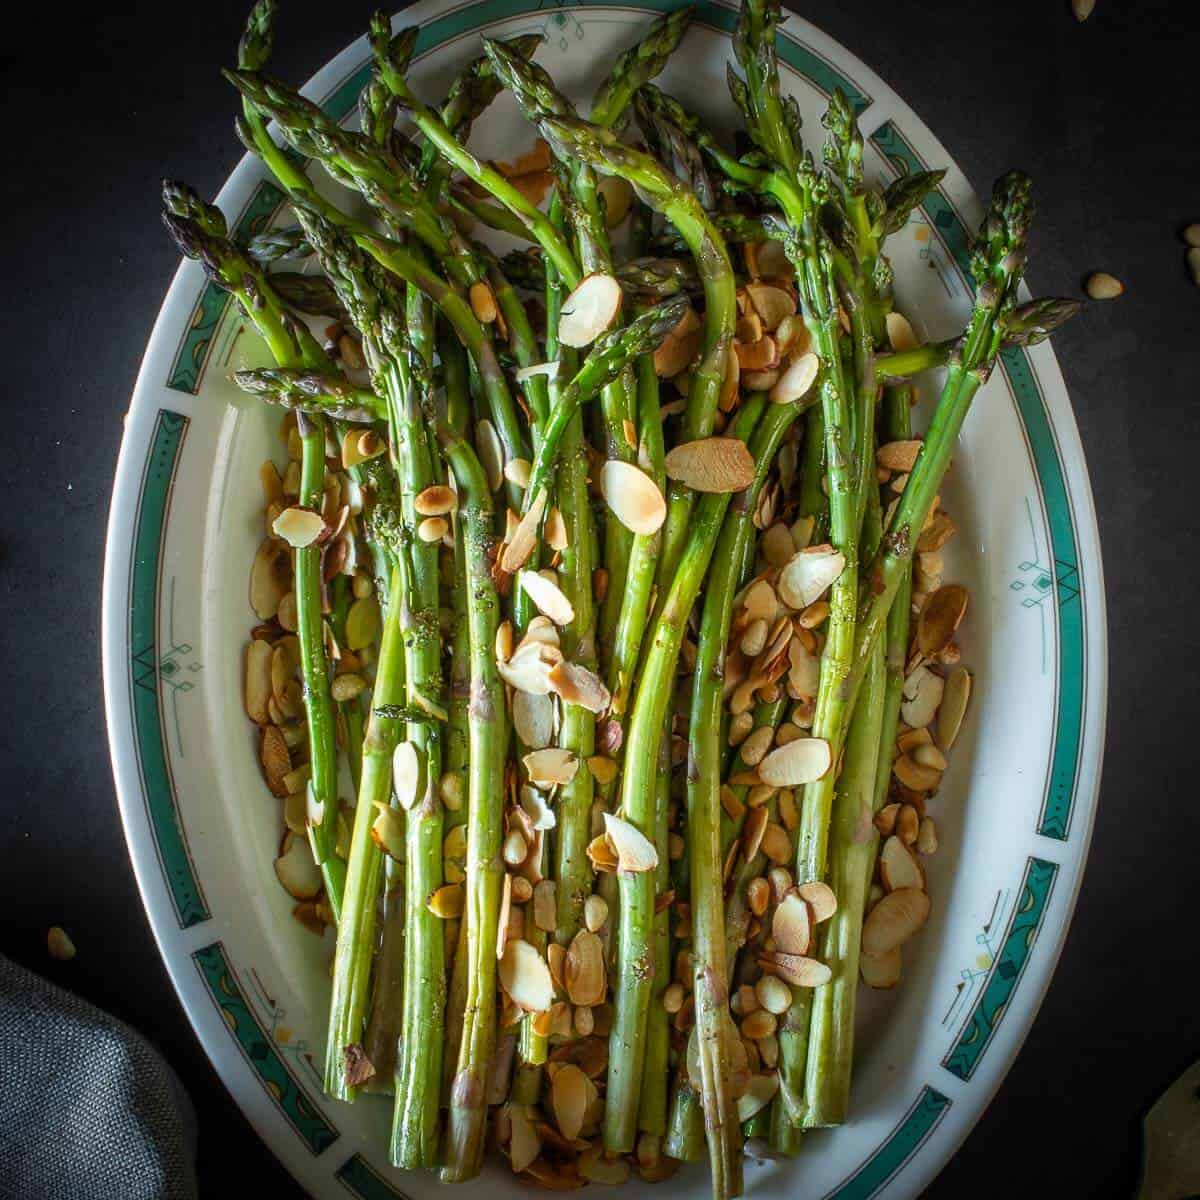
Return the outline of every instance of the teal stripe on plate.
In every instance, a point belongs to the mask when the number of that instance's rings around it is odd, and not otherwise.
[[[165,409],[159,411],[144,467],[134,526],[129,585],[130,604],[127,645],[130,649],[130,696],[136,752],[142,793],[160,865],[181,929],[208,920],[210,913],[196,873],[178,811],[163,727],[158,648],[158,623],[160,576],[164,535],[177,464],[188,425],[187,417]]]
[[[971,1078],[994,1035],[1029,961],[1049,903],[1058,870],[1057,864],[1037,858],[1028,858],[1019,898],[986,982],[954,1045],[943,1059],[942,1065],[952,1074],[965,1081]]]
[[[373,1169],[362,1155],[355,1154],[336,1173],[337,1180],[347,1191],[363,1200],[408,1200],[406,1194],[394,1187]]]

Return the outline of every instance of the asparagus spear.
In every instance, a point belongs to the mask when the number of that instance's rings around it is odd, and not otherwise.
[[[303,324],[293,318],[271,286],[269,279],[228,237],[224,216],[183,183],[163,182],[164,222],[183,255],[199,260],[210,280],[234,295],[281,367],[305,369],[334,374],[335,366]],[[334,853],[338,811],[335,731],[322,626],[320,598],[320,549],[311,547],[294,551],[298,633],[308,727],[311,769],[309,787],[317,819],[309,822],[309,834],[315,860],[321,869],[334,918],[340,921],[346,866]],[[307,421],[302,466],[302,496],[319,507],[324,471],[324,426],[319,416]]]

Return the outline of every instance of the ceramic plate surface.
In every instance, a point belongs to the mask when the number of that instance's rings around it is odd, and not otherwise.
[[[277,450],[277,416],[239,395],[227,379],[233,368],[263,360],[230,303],[190,261],[181,267],[157,319],[127,419],[108,533],[103,644],[111,751],[129,847],[155,936],[195,1030],[234,1098],[281,1160],[313,1196],[419,1197],[438,1190],[433,1176],[400,1173],[385,1163],[390,1104],[368,1096],[347,1107],[324,1100],[320,1083],[332,936],[321,942],[296,924],[271,868],[281,830],[280,808],[262,782],[241,700],[241,653],[253,620],[247,601],[248,569],[263,528],[257,466]],[[951,546],[945,577],[967,583],[973,600],[960,640],[977,683],[969,718],[934,806],[942,847],[927,864],[935,914],[905,956],[906,978],[894,993],[863,996],[851,1122],[818,1135],[795,1163],[747,1167],[753,1194],[856,1199],[918,1196],[978,1119],[1022,1043],[1053,971],[1078,888],[1095,809],[1104,724],[1106,650],[1100,551],[1088,480],[1070,404],[1051,348],[1007,350],[969,417],[942,499],[964,532]],[[868,176],[882,182],[923,166],[950,166],[944,184],[889,243],[899,304],[931,339],[955,335],[967,314],[966,243],[983,210],[968,184],[921,121],[875,74],[819,31],[793,16],[781,38],[783,82],[799,104],[813,145],[828,92],[841,85],[861,112]],[[479,34],[545,33],[539,59],[576,99],[586,101],[616,53],[634,43],[664,4],[659,0],[602,6],[492,0],[454,7],[432,0],[402,14],[421,29],[413,78],[423,96],[436,98],[479,47]],[[728,134],[735,116],[724,80],[736,10],[704,1],[661,83]],[[282,199],[255,161],[245,160],[218,199],[240,234],[275,220]],[[348,122],[368,68],[364,41],[333,59],[305,91]],[[507,95],[477,125],[471,146],[483,155],[511,159],[533,140]],[[523,1191],[505,1170],[493,1165],[466,1193],[499,1197]],[[672,1187],[707,1196],[705,1168],[681,1172]]]

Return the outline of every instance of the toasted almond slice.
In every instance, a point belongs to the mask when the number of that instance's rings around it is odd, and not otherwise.
[[[764,533],[760,543],[760,550],[767,563],[772,566],[781,567],[790,561],[796,552],[789,527],[781,521],[770,526]]]
[[[552,687],[563,701],[577,705],[596,715],[606,712],[611,702],[611,695],[598,676],[586,668],[564,661],[553,668],[549,676]]]
[[[772,751],[758,766],[758,774],[762,782],[777,787],[794,787],[820,779],[828,772],[832,764],[830,744],[822,738],[800,738]]]
[[[819,881],[811,881],[798,885],[797,893],[810,907],[814,922],[818,924],[832,917],[837,910],[837,899],[831,887],[826,883]]]
[[[544,530],[544,536],[547,546],[554,551],[563,551],[568,547],[568,541],[565,521],[558,507],[552,507],[547,515]]]
[[[529,816],[534,831],[544,831],[555,828],[557,823],[556,815],[549,805],[545,797],[535,787],[525,786],[521,790],[521,808]]]
[[[259,546],[251,569],[249,595],[251,607],[261,621],[271,621],[278,612],[281,601],[291,588],[291,556],[281,542],[273,538],[268,538]]]
[[[393,754],[393,788],[400,804],[406,810],[411,809],[423,792],[423,756],[413,743],[405,741],[397,744]]]
[[[514,652],[519,654],[530,645],[536,643],[545,645],[556,649],[560,648],[561,642],[559,632],[554,623],[549,617],[539,614],[531,619],[528,625],[524,636]]]
[[[748,621],[763,619],[770,624],[775,622],[778,609],[778,600],[775,590],[767,580],[761,579],[751,584],[744,594],[742,601],[743,610]]]
[[[617,856],[614,848],[605,833],[593,838],[586,850],[587,855],[595,871],[615,872],[617,868]]]
[[[815,988],[828,982],[833,975],[829,965],[809,957],[779,952],[759,960],[766,966],[770,966],[781,979],[795,987]]]
[[[299,506],[292,506],[284,510],[274,521],[272,525],[273,532],[294,548],[303,548],[313,545],[328,528],[321,514],[311,509]]]
[[[512,707],[514,728],[521,743],[532,750],[540,750],[550,746],[554,735],[554,704],[549,695],[530,693],[518,690],[513,694]]]
[[[519,383],[523,383],[532,378],[543,376],[551,380],[557,377],[561,365],[558,359],[550,361],[534,364],[521,368],[515,372],[514,379]]]
[[[743,389],[750,392],[770,391],[779,381],[783,373],[780,368],[762,371],[743,371],[740,375],[740,383]]]
[[[546,787],[568,784],[574,777],[579,765],[579,760],[573,752],[559,747],[549,747],[527,753],[522,760],[526,769],[530,782],[537,786]]]
[[[796,893],[789,893],[775,911],[772,919],[771,932],[778,950],[788,954],[807,955],[812,944],[812,920],[808,904]]]
[[[769,822],[765,828],[761,845],[762,851],[771,862],[778,865],[791,861],[792,857],[792,849],[791,840],[783,826],[774,822]]]
[[[511,483],[523,489],[527,487],[530,478],[531,464],[525,458],[513,458],[506,462],[504,468],[504,476]]]
[[[862,935],[862,952],[878,958],[900,946],[922,927],[928,918],[931,906],[928,895],[922,890],[914,888],[901,888],[886,894],[865,918]]]
[[[245,684],[244,691],[246,711],[251,720],[260,725],[265,725],[269,719],[268,704],[273,695],[272,670],[274,652],[270,642],[255,639],[248,644],[245,657]]]
[[[427,487],[414,498],[414,509],[419,516],[444,516],[455,509],[457,498],[455,492],[448,486],[438,484]]]
[[[438,918],[447,920],[461,917],[465,906],[465,886],[461,883],[440,886],[430,894],[427,903],[428,910]]]
[[[786,318],[796,313],[797,309],[796,301],[788,291],[772,285],[760,283],[748,283],[745,289],[750,301],[767,331],[773,333]]]
[[[788,672],[788,695],[795,700],[815,699],[819,684],[820,661],[816,655],[811,653],[799,637],[794,637],[788,644],[789,667]]]
[[[811,345],[811,335],[801,314],[794,314],[784,318],[774,334],[781,353],[792,358],[797,358],[808,351]]]
[[[405,829],[404,821],[399,811],[390,805],[376,801],[377,814],[370,828],[370,838],[379,849],[397,861],[404,861]]]
[[[936,825],[931,817],[925,816],[920,822],[916,844],[919,851],[926,856],[936,853],[939,843]]]
[[[553,880],[543,879],[534,887],[532,895],[534,925],[543,932],[554,932],[557,920],[556,903],[556,885]]]
[[[469,294],[470,305],[476,317],[481,323],[486,325],[495,322],[499,311],[495,296],[490,285],[485,281],[479,280],[470,285]]]
[[[523,1105],[509,1104],[508,1109],[510,1128],[508,1148],[511,1170],[518,1174],[527,1170],[540,1153],[542,1144],[533,1123],[529,1118]]]
[[[653,358],[656,374],[661,378],[669,379],[678,376],[693,362],[700,350],[701,338],[698,332],[680,335],[673,332],[668,334],[654,352]]]
[[[666,477],[682,482],[696,491],[707,493],[734,493],[749,487],[755,476],[755,462],[744,442],[736,438],[710,437],[677,445],[665,456]]]
[[[603,815],[606,833],[616,853],[618,870],[623,872],[638,873],[655,869],[658,865],[658,855],[654,845],[644,834],[628,821],[606,811]]]
[[[605,999],[607,984],[604,944],[596,933],[583,929],[576,934],[566,952],[563,969],[565,990],[572,1003],[577,1005],[590,1006],[600,1004]]]
[[[622,290],[618,281],[611,274],[595,273],[585,277],[563,302],[558,329],[559,340],[565,346],[579,348],[588,346],[614,323],[621,308]]]
[[[538,695],[549,695],[553,690],[549,677],[551,671],[562,659],[561,651],[555,645],[531,640],[527,638],[507,662],[497,662],[497,669],[502,679],[517,691]]]
[[[937,740],[943,751],[948,751],[957,739],[969,700],[972,682],[972,677],[966,669],[960,666],[950,671],[944,685],[942,702],[937,715]]]
[[[781,570],[776,585],[779,597],[792,608],[798,611],[803,610],[820,598],[831,585],[838,579],[845,567],[845,557],[827,544],[798,551]]]
[[[773,369],[779,365],[779,352],[774,338],[769,335],[765,335],[757,341],[752,343],[734,342],[734,348],[741,371],[761,371]]]
[[[476,444],[481,464],[487,477],[489,488],[493,492],[499,489],[503,481],[503,468],[504,456],[502,444],[498,434],[491,422],[486,418],[479,421],[476,430]]]
[[[886,443],[880,446],[876,453],[876,464],[889,471],[911,473],[923,443],[920,438]]]
[[[548,966],[535,947],[522,939],[509,939],[498,969],[501,984],[510,999],[526,1011],[540,1012],[549,1010],[553,1002],[553,984]]]
[[[900,981],[902,970],[902,956],[899,945],[883,955],[877,956],[860,954],[860,972],[863,982],[871,988],[886,990],[895,987]]]
[[[260,732],[260,760],[268,786],[275,795],[283,799],[288,793],[286,779],[291,770],[290,751],[282,731],[276,725],[265,725]]]
[[[597,190],[604,200],[605,221],[607,228],[613,229],[623,221],[629,210],[633,199],[633,187],[624,177],[613,175],[606,175],[601,177],[597,184]]]
[[[737,1100],[737,1114],[740,1122],[748,1121],[768,1106],[778,1092],[781,1079],[776,1071],[768,1074],[752,1074],[746,1090]]]
[[[920,344],[909,320],[902,314],[893,310],[886,315],[886,328],[889,342],[892,350],[897,353],[916,349]]]
[[[767,724],[757,729],[741,743],[740,754],[742,762],[748,766],[757,766],[762,760],[770,748],[775,734],[774,726]]]
[[[381,628],[381,620],[379,606],[374,596],[368,596],[354,601],[348,612],[345,625],[345,640],[346,648],[357,653],[363,650],[378,638]]]
[[[770,391],[769,398],[772,403],[784,404],[798,401],[806,396],[811,389],[819,373],[820,361],[816,355],[810,352],[806,352],[793,360]]]
[[[912,791],[923,793],[936,790],[940,783],[942,771],[922,765],[906,755],[901,755],[893,764],[893,773],[901,784]]]
[[[419,523],[417,530],[418,539],[423,543],[430,544],[441,541],[449,530],[449,524],[444,517],[437,516],[426,518]]]
[[[938,511],[933,514],[919,535],[917,543],[918,554],[924,554],[939,550],[957,532],[957,527],[948,514],[943,511]]]
[[[753,343],[757,341],[763,336],[764,332],[762,321],[757,311],[751,309],[738,320],[735,327],[735,337],[738,342],[745,343]]]
[[[649,476],[635,465],[618,460],[607,460],[600,471],[600,489],[608,507],[622,524],[636,534],[645,536],[654,533],[661,527],[666,515],[666,502],[661,490]]]
[[[890,892],[905,888],[924,890],[925,880],[919,864],[909,849],[899,837],[892,836],[885,841],[880,856],[880,877],[886,891]]]
[[[940,588],[929,596],[922,607],[917,630],[917,647],[923,656],[930,658],[940,653],[953,639],[966,611],[969,599],[967,589],[955,583]]]
[[[559,1130],[568,1141],[573,1141],[580,1135],[590,1098],[588,1089],[595,1089],[589,1078],[575,1064],[565,1063],[555,1072],[551,1084],[550,1104]]]
[[[560,626],[565,626],[573,620],[575,613],[574,608],[565,594],[556,583],[541,574],[526,570],[519,574],[519,584],[539,610]]]
[[[313,900],[319,893],[323,884],[321,871],[314,861],[307,839],[288,830],[284,835],[279,856],[274,860],[274,869],[279,882],[292,897],[298,900]]]
[[[536,545],[538,528],[546,506],[548,494],[546,488],[540,488],[509,538],[507,540],[500,561],[501,570],[514,575],[527,560]]]
[[[914,728],[924,728],[932,722],[943,697],[945,684],[941,676],[935,674],[922,664],[908,674],[904,682],[901,715],[906,724]]]

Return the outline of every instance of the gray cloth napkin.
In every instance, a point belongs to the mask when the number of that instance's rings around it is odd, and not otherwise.
[[[190,1102],[173,1071],[139,1034],[112,1017],[0,956],[0,1200],[193,1200],[197,1195],[195,1176],[195,1116]]]

